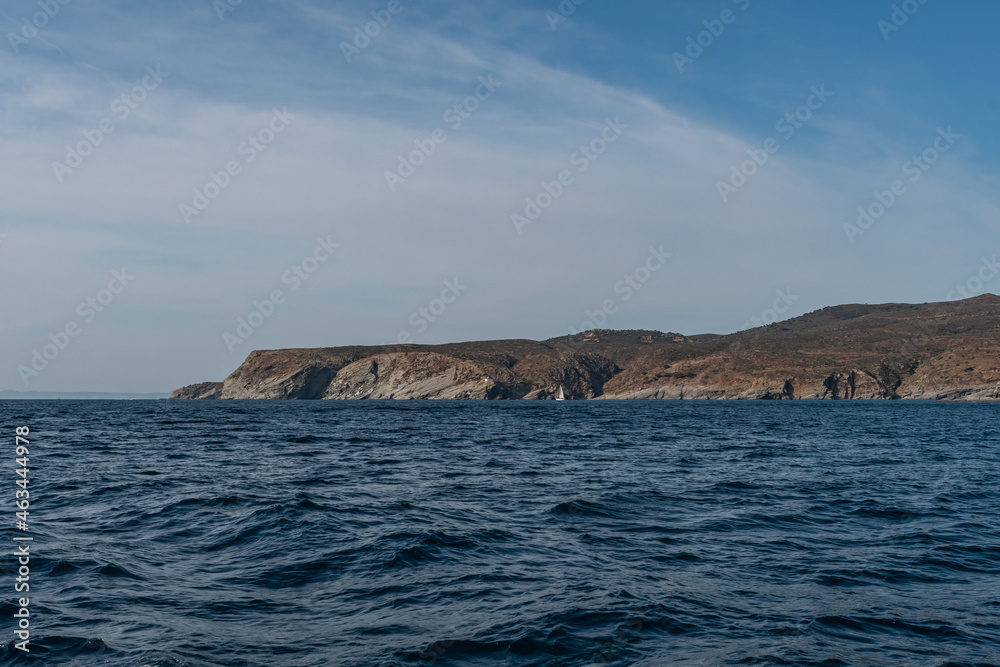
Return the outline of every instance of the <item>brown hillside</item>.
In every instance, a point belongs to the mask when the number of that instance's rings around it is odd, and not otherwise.
[[[1000,296],[985,295],[964,301],[928,304],[847,305],[827,308],[780,323],[725,336],[708,335],[692,336],[654,331],[594,330],[544,341],[512,340],[461,343],[433,346],[359,346],[319,349],[256,351],[223,383],[205,383],[176,391],[173,398],[274,399],[552,399],[561,385],[569,398],[693,399],[993,399],[1000,384]]]

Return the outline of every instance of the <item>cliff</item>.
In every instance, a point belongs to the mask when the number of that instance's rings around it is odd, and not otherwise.
[[[188,386],[174,391],[169,398],[173,399],[217,399],[221,397],[222,388],[224,383],[220,382],[206,382]]]
[[[256,351],[223,383],[205,383],[177,390],[172,398],[317,400],[322,399],[552,399],[561,384],[569,399],[849,399],[991,400],[1000,397],[1000,297],[985,295],[963,301],[932,304],[848,305],[828,308],[783,322],[730,335],[687,336],[650,331],[594,331],[542,341],[513,340],[437,345],[360,346],[319,349]]]

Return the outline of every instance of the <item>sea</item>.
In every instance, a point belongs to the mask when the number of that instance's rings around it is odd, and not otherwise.
[[[8,517],[0,519],[0,664],[138,667],[485,666],[493,667],[761,665],[983,667],[1000,663],[1000,404],[896,402],[342,402],[64,401],[0,402],[1,497]],[[16,428],[27,427],[26,457],[16,455]],[[27,516],[15,505],[18,490],[28,490]],[[15,592],[19,577],[31,590]]]

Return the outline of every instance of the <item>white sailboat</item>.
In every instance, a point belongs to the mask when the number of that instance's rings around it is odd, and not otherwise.
[[[557,396],[556,396],[555,400],[559,401],[563,401],[566,400],[566,399],[563,388],[560,384],[559,388]]]

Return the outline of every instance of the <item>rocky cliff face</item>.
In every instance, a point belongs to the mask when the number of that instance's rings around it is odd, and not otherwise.
[[[344,367],[328,385],[322,395],[324,399],[481,399],[497,398],[509,388],[486,374],[489,370],[475,363],[435,353],[392,353],[373,355]]]
[[[604,383],[620,370],[604,355],[579,353],[532,341],[501,341],[432,347],[408,346],[266,351],[254,352],[222,385],[217,397],[224,399],[272,399],[295,400],[336,399],[354,400],[365,399],[541,399],[554,397],[560,384],[570,398],[594,398],[602,393]],[[189,388],[175,392],[175,398],[197,398]]]
[[[341,347],[328,349],[255,351],[224,383],[206,383],[177,390],[172,398],[317,400],[406,399],[553,399],[561,385],[570,399],[886,400],[903,399],[997,400],[1000,396],[1000,298],[988,295],[961,302],[917,305],[897,304],[829,308],[781,323],[727,336],[687,336],[650,331],[596,331],[539,342],[519,340],[424,346]]]
[[[220,398],[223,385],[223,382],[205,382],[199,384],[191,385],[174,391],[169,398],[173,399],[216,399]]]

